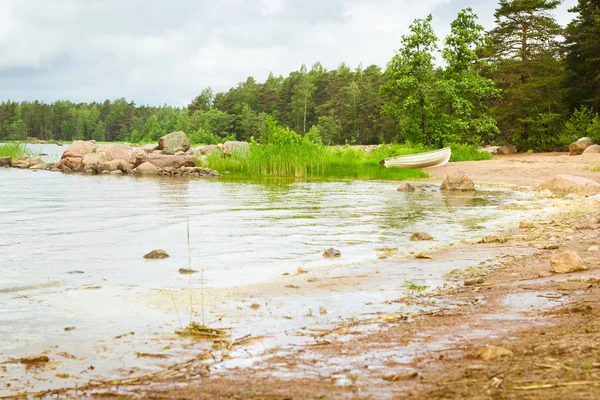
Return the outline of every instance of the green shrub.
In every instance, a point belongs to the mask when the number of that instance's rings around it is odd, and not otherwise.
[[[473,145],[459,144],[451,144],[451,156],[450,161],[475,161],[488,160],[492,158],[491,154],[484,151],[480,151],[478,147]]]

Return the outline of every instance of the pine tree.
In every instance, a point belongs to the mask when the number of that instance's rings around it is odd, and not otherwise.
[[[567,48],[566,61],[567,78],[566,82],[569,93],[568,97],[571,110],[578,108],[582,105],[590,107],[596,112],[600,112],[600,0],[579,0],[577,5],[568,11],[578,14],[574,20],[569,23],[565,31],[565,43]]]

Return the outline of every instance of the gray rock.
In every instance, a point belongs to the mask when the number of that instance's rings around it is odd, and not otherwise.
[[[505,145],[498,147],[496,151],[496,154],[501,155],[510,155],[515,154],[517,153],[517,149],[514,145],[510,144],[505,144]]]
[[[156,154],[152,153],[150,154],[144,154],[138,155],[137,159],[138,165],[144,163],[148,162],[154,165],[158,168],[165,169],[163,168],[169,167],[177,169],[183,167],[195,167],[195,157],[186,155],[182,156],[169,155],[161,154]]]
[[[176,131],[178,132],[173,132],[160,138],[158,144],[158,149],[163,150],[168,149],[172,149],[174,153],[176,150],[181,149],[185,152],[190,148],[190,143],[188,138],[186,134],[182,131]]]
[[[155,175],[159,174],[159,172],[156,166],[149,162],[144,162],[136,168],[134,170],[135,173],[142,175]]]
[[[76,157],[83,158],[86,154],[91,153],[96,149],[95,141],[82,141],[76,140],[70,145],[66,148],[61,157],[62,158],[72,157]]]
[[[440,188],[440,190],[455,191],[474,191],[475,187],[473,182],[469,176],[463,171],[457,171],[447,175],[445,179]]]
[[[414,186],[407,182],[403,183],[397,188],[398,193],[399,192],[411,192],[415,191],[415,190]]]
[[[333,248],[329,248],[323,253],[323,257],[328,258],[336,258],[341,256],[341,252],[338,250]]]
[[[595,144],[590,146],[584,150],[583,154],[600,154],[600,145]]]
[[[226,155],[230,156],[234,153],[242,154],[246,154],[249,150],[249,145],[247,142],[233,141],[228,141],[223,144],[223,153]]]
[[[433,236],[428,233],[424,232],[417,232],[412,235],[410,239],[412,241],[429,241],[434,240]]]
[[[592,139],[588,137],[583,137],[581,138],[575,142],[569,145],[569,152],[571,156],[583,154],[586,149],[591,146],[595,144],[594,143]]]

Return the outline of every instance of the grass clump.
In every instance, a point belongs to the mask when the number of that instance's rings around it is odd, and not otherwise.
[[[480,151],[478,147],[473,145],[453,144],[449,147],[451,147],[451,155],[450,162],[463,161],[475,161],[490,160],[493,156],[489,153],[484,151]]]
[[[35,154],[30,150],[23,144],[19,143],[6,143],[4,144],[0,144],[0,157],[10,157],[14,160],[16,160],[22,156],[26,155],[31,157]]]
[[[328,147],[309,136],[302,137],[288,128],[277,126],[273,121],[269,121],[267,131],[260,144],[253,140],[250,144],[249,150],[235,152],[229,157],[215,151],[207,158],[205,166],[224,172],[228,171],[231,177],[246,177],[269,176],[301,178],[366,179],[393,179],[397,180],[423,178],[429,176],[422,171],[406,169],[389,169],[378,164],[381,159],[395,155],[411,154],[417,152],[426,151],[426,149],[403,145],[383,146],[370,153],[347,146],[341,147]]]

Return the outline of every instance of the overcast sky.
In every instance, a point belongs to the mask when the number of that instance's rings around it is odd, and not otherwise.
[[[250,75],[263,82],[270,71],[286,76],[305,62],[309,66],[318,60],[329,70],[344,62],[353,68],[360,64],[386,66],[412,20],[432,13],[437,35],[442,38],[448,31],[448,26],[461,8],[472,7],[486,28],[492,28],[496,0],[165,0],[0,0],[0,101],[44,100],[98,101],[123,97],[140,104],[185,106],[205,87],[210,86],[216,91],[227,90]],[[577,0],[566,0],[555,14],[563,26],[572,18],[567,11]]]

